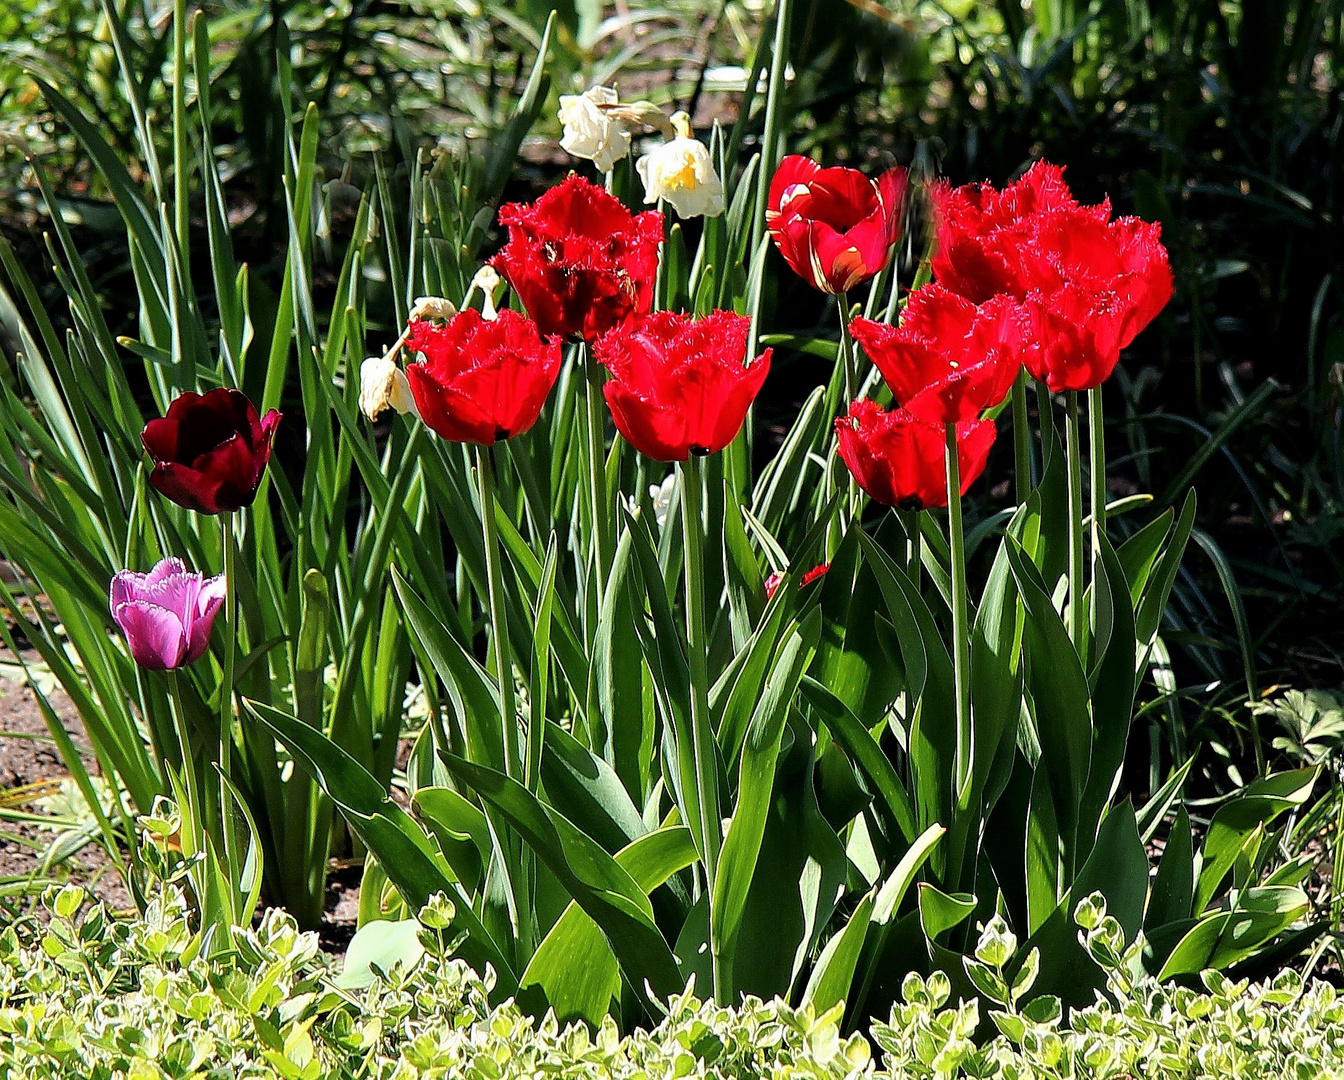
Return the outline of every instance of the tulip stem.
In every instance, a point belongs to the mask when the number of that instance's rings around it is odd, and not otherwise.
[[[845,409],[855,400],[857,384],[857,359],[849,327],[850,315],[847,293],[841,292],[836,294],[840,322],[839,359],[843,369],[845,396]]]
[[[232,826],[231,801],[227,780],[231,777],[231,756],[233,733],[238,611],[235,571],[236,567],[235,514],[227,511],[220,515],[222,556],[226,592],[225,605],[227,624],[221,697],[219,819],[228,870],[232,883],[240,880]]]
[[[179,807],[179,837],[181,854],[188,867],[188,872],[202,924],[215,927],[223,936],[225,948],[231,945],[233,928],[238,921],[238,912],[233,906],[236,896],[221,897],[213,888],[217,862],[209,856],[211,851],[206,809],[202,804],[191,743],[180,670],[168,670],[172,715],[182,753],[182,776],[187,807]],[[228,883],[236,883],[240,880],[233,865],[229,863],[221,872],[226,875]],[[195,864],[196,857],[203,854],[208,856],[203,864]],[[227,899],[227,907],[221,907],[219,902]],[[226,838],[229,830],[222,828]]]
[[[720,844],[720,826],[715,745],[709,714],[704,603],[703,543],[701,513],[702,471],[699,457],[692,456],[678,467],[682,506],[685,577],[685,606],[691,713],[691,736],[694,764],[693,790],[696,804],[694,818],[687,816],[693,828],[698,818],[700,854],[703,860],[708,893],[712,905]],[[711,951],[715,999],[723,1004],[725,991],[719,941],[712,936]],[[683,777],[683,791],[692,786]]]
[[[770,185],[779,160],[779,147],[784,118],[786,86],[786,73],[791,32],[793,5],[792,0],[776,0],[774,34],[763,131],[751,236],[751,250],[752,255],[759,249],[765,234]]]
[[[1020,370],[1013,384],[1011,393],[1015,459],[1015,482],[1016,500],[1019,505],[1025,502],[1031,490],[1033,482],[1032,471],[1031,437],[1029,429],[1026,396],[1026,372]]]
[[[1070,390],[1066,397],[1066,461],[1068,477],[1068,527],[1069,545],[1068,568],[1068,631],[1080,658],[1085,660],[1086,652],[1084,638],[1083,599],[1083,533],[1082,486],[1079,429],[1078,393]]]
[[[495,516],[495,477],[490,448],[476,445],[475,452],[488,584],[488,597],[491,640],[498,686],[498,703],[504,730],[505,765],[510,777],[521,781],[522,775],[516,738],[512,735],[515,719],[514,691],[497,522]]]
[[[961,487],[956,424],[945,424],[946,441],[945,446],[949,540],[951,571],[952,631],[954,646],[954,690],[956,701],[957,735],[954,768],[955,791],[959,806],[963,793],[969,790],[973,748],[971,724],[969,636],[965,548],[961,507]]]
[[[1102,392],[1099,386],[1088,390],[1089,423],[1090,478],[1092,575],[1091,621],[1094,634],[1098,623],[1098,576],[1102,572],[1100,538],[1106,533],[1106,467]]]
[[[196,766],[191,744],[184,697],[180,683],[181,675],[177,670],[170,669],[166,673],[170,687],[172,717],[181,752],[182,774],[188,806],[182,816],[184,824],[189,821],[193,827],[205,827],[204,809],[201,803]],[[201,843],[203,838],[199,836],[193,836],[197,843]],[[204,905],[204,898],[200,896],[199,901]],[[184,855],[193,854],[184,850]]]
[[[856,348],[850,330],[850,310],[847,293],[841,292],[836,295],[840,321],[839,360],[843,371],[845,399],[843,410],[848,410],[854,402],[858,388]],[[847,478],[849,513],[857,519],[863,510],[859,487],[851,473]]]
[[[589,480],[593,535],[595,547],[595,573],[597,610],[601,610],[605,595],[606,577],[612,562],[605,467],[606,459],[604,430],[605,422],[601,368],[590,352],[586,344],[580,344],[580,362],[586,377],[586,420],[588,447]]]
[[[1041,432],[1041,468],[1043,477],[1047,470],[1058,447],[1058,434],[1055,425],[1052,400],[1050,390],[1043,380],[1035,379],[1034,384],[1038,410],[1038,420]]]
[[[518,743],[512,667],[497,521],[495,515],[496,502],[494,465],[490,448],[476,443],[474,447],[487,574],[491,646],[494,657],[506,775],[520,784],[524,779]],[[525,869],[525,854],[510,838],[506,846],[520,949],[525,956],[532,950],[528,875]]]

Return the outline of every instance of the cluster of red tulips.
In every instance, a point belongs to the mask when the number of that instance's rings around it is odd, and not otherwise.
[[[524,432],[535,422],[559,372],[562,341],[584,341],[608,374],[603,391],[618,431],[642,454],[666,462],[721,451],[736,435],[769,370],[770,350],[750,361],[745,355],[750,319],[721,310],[697,320],[682,314],[652,311],[664,217],[656,210],[633,215],[614,196],[574,174],[530,205],[509,204],[499,212],[510,239],[493,262],[528,311],[528,316],[505,310],[490,320],[469,309],[441,321],[414,321],[406,344],[425,358],[406,369],[411,391],[423,421],[444,438],[487,445]]]
[[[983,414],[1003,402],[1023,368],[1054,392],[1097,388],[1113,371],[1120,353],[1172,296],[1172,276],[1157,226],[1134,218],[1112,219],[1110,205],[1082,206],[1073,198],[1058,167],[1041,162],[1000,192],[987,184],[932,189],[936,228],[933,281],[910,294],[899,326],[856,318],[849,330],[882,374],[897,404],[891,411],[859,398],[836,421],[838,451],[863,490],[878,502],[912,510],[947,504],[945,456],[953,445],[962,493],[982,472],[997,429]],[[445,319],[413,319],[404,341],[423,358],[406,369],[409,387],[423,422],[445,439],[486,445],[521,434],[535,423],[560,370],[562,342],[584,341],[607,373],[603,391],[618,432],[641,453],[664,462],[721,451],[736,435],[770,368],[770,349],[754,359],[746,355],[750,319],[724,310],[700,317],[652,310],[664,221],[658,210],[634,214],[602,189],[573,174],[534,203],[505,205],[499,213],[510,239],[493,261],[528,312],[465,309]],[[771,183],[765,224],[787,263],[816,289],[841,296],[886,269],[899,236],[907,187],[905,171],[895,167],[874,180],[849,168],[822,168],[802,156],[785,157]],[[261,418],[241,392],[226,389],[183,395],[145,429],[144,443],[155,463],[150,483],[184,507],[211,514],[250,505],[265,467],[278,413]]]
[[[1058,168],[1041,162],[1001,192],[987,185],[935,186],[936,244],[932,283],[911,294],[899,327],[857,318],[851,331],[893,391],[898,408],[888,411],[858,399],[836,423],[839,452],[864,491],[881,503],[912,509],[946,505],[944,457],[948,424],[954,432],[962,491],[982,472],[996,427],[981,416],[1004,400],[1023,366],[1053,392],[1098,387],[1116,366],[1120,350],[1160,311],[1172,293],[1172,278],[1157,226],[1132,218],[1111,219],[1110,205],[1081,206],[1071,195]],[[605,396],[617,429],[640,453],[665,462],[718,451],[735,437],[769,370],[770,354],[747,358],[748,319],[722,310],[698,318],[651,310],[664,222],[657,210],[632,215],[615,197],[574,175],[532,204],[504,206],[500,214],[510,239],[494,262],[529,314],[503,312],[493,321],[467,310],[443,322],[413,323],[407,343],[425,358],[407,369],[411,390],[424,421],[444,438],[486,444],[521,433],[535,421],[559,371],[561,341],[585,341],[606,371]],[[776,171],[769,194],[767,228],[788,264],[815,288],[841,296],[886,268],[900,233],[907,182],[899,167],[873,180],[849,168],[825,168],[792,155]]]
[[[886,412],[869,400],[855,400],[836,424],[838,451],[862,488],[878,502],[915,510],[947,503],[946,451],[954,443],[962,493],[982,472],[997,429],[983,414],[1004,401],[1023,367],[1055,393],[1097,388],[1112,373],[1121,352],[1170,300],[1174,283],[1158,226],[1131,217],[1112,220],[1109,203],[1082,207],[1072,196],[1058,167],[1039,162],[1000,193],[988,184],[933,188],[936,231],[932,282],[910,295],[899,327],[857,318],[849,330],[880,371],[898,406]],[[904,175],[896,169],[874,182],[847,168],[820,169],[807,159],[786,157],[771,186],[769,222],[781,251],[795,271],[821,290],[842,294],[883,270],[899,228]]]

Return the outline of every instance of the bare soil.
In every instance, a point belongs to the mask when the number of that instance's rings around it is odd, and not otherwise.
[[[41,797],[56,793],[62,780],[70,775],[56,747],[32,688],[0,675],[0,799],[8,810],[39,814]],[[0,821],[0,879],[33,881],[75,879],[115,911],[133,910],[132,897],[105,850],[98,843],[89,843],[62,863],[43,869],[47,850],[58,836],[54,830],[37,822]],[[91,772],[97,772],[83,729],[68,697],[57,689],[49,700],[75,745],[86,753]],[[13,660],[13,654],[0,654],[0,658]]]
[[[59,864],[43,868],[46,854],[58,833],[41,823],[0,819],[0,897],[7,882],[15,894],[7,904],[0,899],[0,927],[11,917],[33,908],[40,882],[74,880],[116,912],[130,914],[136,910],[131,893],[101,844],[93,841]],[[35,693],[23,683],[0,675],[0,807],[26,814],[41,814],[40,798],[55,792],[70,775],[52,738]],[[323,949],[341,955],[354,932],[362,867],[356,860],[333,861],[328,878],[324,919],[320,934]],[[75,745],[84,753],[92,774],[98,771],[80,719],[68,697],[58,689],[48,699]],[[13,654],[0,649],[0,661],[14,661]],[[35,886],[30,897],[21,886],[29,881]],[[24,652],[23,659],[36,661],[35,655]]]

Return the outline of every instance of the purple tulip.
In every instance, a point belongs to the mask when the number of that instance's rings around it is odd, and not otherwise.
[[[115,575],[110,585],[110,604],[112,616],[126,636],[133,659],[141,667],[151,670],[172,670],[200,659],[206,651],[214,620],[226,597],[225,579],[223,575],[207,579],[202,574],[188,571],[181,560],[171,557],[160,561],[147,575],[123,569]]]

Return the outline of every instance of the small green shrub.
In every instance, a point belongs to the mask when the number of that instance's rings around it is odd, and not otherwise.
[[[1079,907],[1084,943],[1109,971],[1111,996],[1063,1018],[1056,998],[1038,998],[1019,1009],[1010,992],[993,1020],[1002,1034],[978,1046],[973,1037],[982,1020],[975,1001],[950,1007],[947,976],[908,977],[888,1023],[874,1026],[878,1055],[862,1035],[841,1033],[842,1005],[823,1013],[748,997],[736,1010],[700,1001],[692,989],[669,1000],[660,1024],[621,1039],[611,1018],[594,1031],[579,1023],[560,1028],[551,1014],[536,1024],[512,1002],[488,1005],[489,982],[449,955],[451,942],[424,930],[425,957],[407,971],[398,963],[357,994],[337,987],[333,962],[282,911],[270,911],[249,931],[236,935],[234,953],[210,955],[179,891],[166,887],[141,920],[116,921],[74,886],[47,895],[48,924],[26,919],[0,932],[0,1078],[304,1078],[365,1077],[410,1080],[453,1076],[485,1080],[542,1076],[624,1080],[666,1077],[904,1080],[910,1078],[1344,1077],[1344,1001],[1330,985],[1285,972],[1265,986],[1207,973],[1205,994],[1128,974],[1137,968],[1137,949],[1116,953],[1123,936],[1095,897]],[[1007,954],[993,924],[976,949],[983,978]]]

